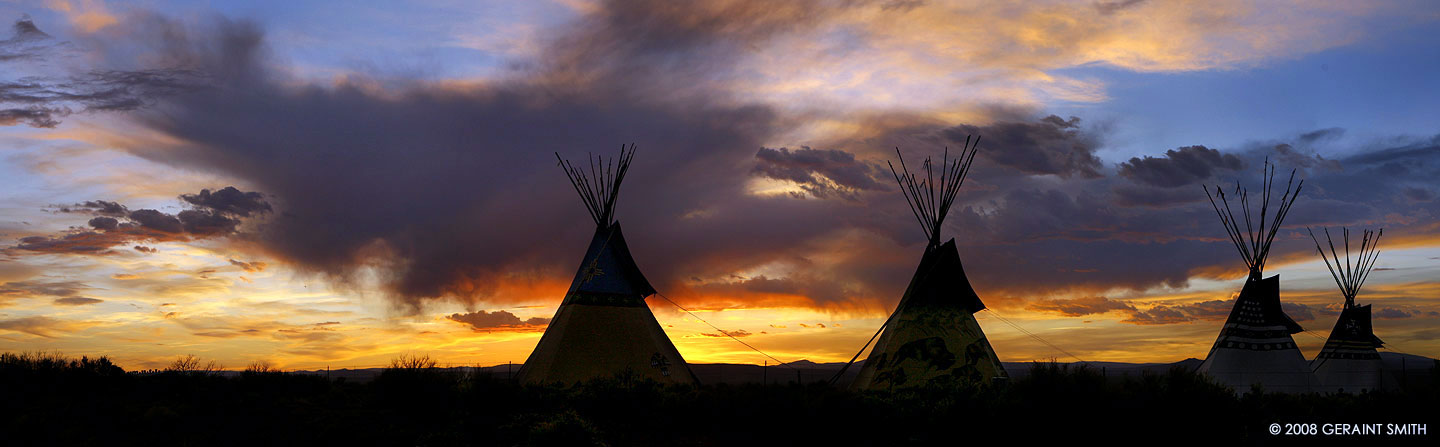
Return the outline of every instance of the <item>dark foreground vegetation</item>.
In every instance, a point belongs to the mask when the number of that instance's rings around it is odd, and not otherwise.
[[[1114,381],[1089,368],[1040,363],[1025,378],[995,386],[945,386],[901,392],[851,392],[824,384],[669,386],[619,376],[570,388],[523,386],[486,374],[456,374],[422,358],[402,358],[370,383],[355,383],[312,375],[284,374],[258,363],[239,375],[220,376],[211,365],[184,358],[167,371],[144,375],[127,373],[106,359],[71,358],[50,354],[0,354],[0,404],[4,407],[2,445],[418,445],[952,445],[995,442],[1029,444],[1040,439],[1095,440],[1111,445],[1143,442],[1186,446],[1210,438],[1252,443],[1343,441],[1347,444],[1404,441],[1430,443],[1435,436],[1400,438],[1275,437],[1266,428],[1275,422],[1424,423],[1437,423],[1437,374],[1397,391],[1332,396],[1271,394],[1253,391],[1239,396],[1183,369]]]

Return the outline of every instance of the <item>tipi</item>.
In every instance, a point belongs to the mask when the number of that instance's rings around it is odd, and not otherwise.
[[[940,244],[940,233],[942,224],[973,162],[979,138],[971,145],[968,138],[958,160],[948,160],[948,150],[941,164],[941,174],[937,190],[930,159],[924,160],[925,180],[917,180],[901,160],[903,174],[892,171],[905,197],[927,238],[927,247],[918,267],[896,309],[882,327],[882,333],[852,384],[853,389],[892,389],[942,382],[985,382],[1008,376],[973,314],[986,308],[970,285],[962,267],[954,239]]]
[[[1229,237],[1248,266],[1248,277],[1218,337],[1198,371],[1209,376],[1214,380],[1243,393],[1255,383],[1272,392],[1311,392],[1314,381],[1309,367],[1291,335],[1304,330],[1281,309],[1278,275],[1263,279],[1262,272],[1274,238],[1303,186],[1303,180],[1291,191],[1295,176],[1293,170],[1286,190],[1274,211],[1272,222],[1267,222],[1275,170],[1267,162],[1263,168],[1263,195],[1257,224],[1252,224],[1247,192],[1236,185],[1246,225],[1243,232],[1223,191],[1217,186],[1215,190],[1224,208],[1205,190]]]
[[[1311,237],[1341,291],[1345,301],[1337,322],[1321,351],[1311,363],[1318,387],[1317,391],[1326,392],[1376,390],[1382,387],[1383,367],[1377,348],[1383,347],[1383,342],[1373,334],[1371,322],[1371,305],[1356,306],[1355,297],[1371,271],[1378,256],[1378,241],[1383,232],[1363,231],[1359,253],[1352,264],[1349,247],[1349,234],[1348,229],[1343,232],[1346,255],[1343,265],[1327,229],[1326,234],[1331,251],[1328,256],[1311,231]]]
[[[594,378],[607,377],[624,372],[666,383],[697,383],[696,377],[663,331],[644,300],[656,292],[634,262],[614,213],[617,195],[634,154],[634,145],[627,149],[622,146],[620,156],[607,164],[603,158],[592,158],[589,174],[563,159],[559,162],[596,223],[594,236],[565,297],[535,349],[519,371],[517,379],[524,383],[560,383],[568,385]]]

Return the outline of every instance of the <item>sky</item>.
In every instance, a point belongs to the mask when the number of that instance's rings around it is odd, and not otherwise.
[[[236,369],[257,361],[298,369],[382,366],[399,355],[424,354],[450,365],[523,363],[567,289],[594,225],[554,160],[613,154],[624,143],[639,147],[616,211],[636,260],[656,289],[694,315],[653,296],[648,304],[687,362],[762,363],[768,359],[725,336],[722,330],[782,360],[846,361],[860,349],[896,305],[926,244],[887,167],[899,150],[912,163],[979,135],[979,155],[941,234],[956,241],[969,278],[989,309],[976,314],[1001,360],[1166,362],[1205,357],[1247,273],[1201,187],[1241,185],[1258,195],[1266,164],[1276,167],[1277,198],[1292,175],[1303,187],[1275,242],[1264,274],[1281,276],[1284,309],[1308,331],[1294,336],[1308,359],[1317,353],[1344,302],[1306,231],[1384,229],[1376,267],[1357,300],[1375,306],[1375,331],[1391,351],[1440,357],[1440,100],[1440,6],[1433,2],[1045,1],[996,6],[991,2],[891,1],[486,1],[352,2],[27,0],[0,2],[0,117],[0,350],[109,356],[128,369],[163,367],[180,355],[194,355]]]

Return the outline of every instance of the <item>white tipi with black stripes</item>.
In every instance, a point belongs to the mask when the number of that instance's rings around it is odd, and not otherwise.
[[[1270,248],[1282,222],[1299,194],[1303,181],[1292,190],[1294,171],[1277,207],[1271,208],[1270,203],[1274,172],[1267,159],[1263,172],[1263,192],[1258,225],[1252,225],[1247,193],[1237,183],[1235,193],[1239,195],[1245,226],[1243,231],[1233,213],[1223,190],[1215,188],[1220,203],[1211,195],[1211,201],[1229,237],[1244,259],[1248,268],[1247,279],[1220,333],[1206,358],[1198,370],[1218,383],[1232,387],[1239,394],[1257,385],[1269,392],[1310,392],[1314,386],[1314,375],[1291,335],[1304,330],[1281,309],[1278,275],[1265,278],[1262,273]],[[1273,209],[1273,222],[1267,222],[1267,217]]]
[[[1377,349],[1383,346],[1383,342],[1373,334],[1370,305],[1356,306],[1355,298],[1378,258],[1378,241],[1384,230],[1376,232],[1364,230],[1358,256],[1352,259],[1350,255],[1348,230],[1344,230],[1345,264],[1341,263],[1340,255],[1326,229],[1327,240],[1332,251],[1327,255],[1312,232],[1311,236],[1344,297],[1344,306],[1330,335],[1321,351],[1311,363],[1318,386],[1317,391],[1330,393],[1337,392],[1357,393],[1368,390],[1376,390],[1385,386],[1383,365]]]

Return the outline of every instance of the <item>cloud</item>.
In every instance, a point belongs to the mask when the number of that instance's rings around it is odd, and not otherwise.
[[[100,200],[94,200],[67,206],[59,207],[58,211],[64,213],[89,213],[97,216],[117,218],[129,217],[130,212],[127,207],[116,202]]]
[[[1140,4],[1146,0],[1118,0],[1120,1],[1098,2],[1094,4],[1096,9],[1103,15],[1109,15]]]
[[[475,312],[465,313],[455,313],[445,317],[450,320],[468,325],[475,331],[508,330],[543,330],[551,322],[549,318],[534,317],[524,320],[505,310],[498,310],[491,312],[480,310]]]
[[[640,151],[619,202],[621,221],[663,221],[707,203],[723,205],[745,186],[761,136],[768,133],[775,115],[766,107],[745,104],[731,106],[703,97],[706,89],[685,87],[679,96],[620,74],[634,71],[613,61],[644,59],[679,45],[670,41],[621,42],[593,49],[599,54],[575,54],[554,46],[550,65],[538,67],[529,79],[480,85],[403,82],[379,92],[363,79],[330,86],[297,84],[271,68],[262,49],[263,35],[253,23],[221,21],[204,30],[163,35],[154,47],[184,49],[172,59],[203,62],[219,86],[164,97],[165,113],[144,110],[129,115],[138,123],[181,143],[131,149],[147,157],[244,179],[283,204],[284,211],[255,234],[252,240],[269,255],[341,287],[378,287],[400,307],[416,313],[421,303],[437,299],[468,303],[515,298],[491,296],[495,285],[512,271],[555,272],[571,269],[569,251],[587,234],[573,192],[553,166],[553,150],[567,156],[624,141],[638,141]],[[254,207],[218,203],[224,190],[183,199],[221,217],[233,218]],[[379,284],[360,284],[360,272],[380,268]],[[520,233],[562,237],[542,242],[512,236]],[[151,24],[139,22],[113,25],[109,33]],[[616,40],[655,39],[654,35],[636,34],[615,36]],[[219,219],[211,228],[222,234],[234,228]],[[440,191],[468,191],[462,202]],[[182,223],[206,223],[213,219],[189,219],[182,213]]]
[[[85,284],[77,281],[60,281],[56,282],[34,281],[13,281],[0,284],[0,297],[32,297],[37,296],[70,297],[78,295],[82,291],[91,288]]]
[[[1301,134],[1298,138],[1298,142],[1308,145],[1321,141],[1334,140],[1339,138],[1345,134],[1345,130],[1337,127],[1321,129]]]
[[[1217,150],[1198,145],[1167,150],[1163,157],[1146,156],[1133,158],[1119,165],[1119,174],[1139,183],[1169,188],[1194,184],[1212,177],[1216,172],[1224,170],[1238,170],[1244,167],[1242,160],[1234,154],[1223,154]]]
[[[1134,307],[1126,303],[1098,296],[1070,299],[1041,299],[1030,302],[1028,309],[1043,312],[1053,312],[1069,317],[1076,317],[1095,314],[1100,314],[1112,311],[1136,311]]]
[[[51,36],[37,28],[27,15],[16,21],[12,26],[12,36],[4,40],[0,40],[0,63],[29,60],[39,58],[54,50],[56,46]]]
[[[90,324],[57,319],[44,316],[32,316],[5,320],[0,320],[0,330],[5,330],[29,334],[46,338],[53,338],[58,335],[74,332],[88,328]]]
[[[151,209],[130,210],[117,202],[93,201],[58,208],[60,213],[87,213],[95,216],[88,221],[89,230],[73,229],[65,234],[54,236],[29,236],[21,238],[18,244],[10,250],[38,253],[104,255],[115,253],[113,247],[140,241],[156,242],[187,241],[193,238],[210,238],[234,235],[242,223],[242,218],[269,211],[268,203],[259,200],[257,193],[235,193],[252,202],[239,204],[213,198],[206,190],[202,190],[202,195],[184,196],[195,198],[195,208],[181,211],[174,215]],[[155,248],[137,245],[134,249],[143,253],[155,253]]]
[[[818,198],[840,197],[853,201],[858,200],[858,191],[883,189],[884,185],[879,181],[884,172],[874,163],[857,161],[854,154],[838,150],[819,150],[803,146],[793,151],[783,147],[778,149],[762,148],[757,152],[754,174],[763,177],[790,182],[798,186],[811,196]]]
[[[119,221],[114,218],[101,216],[93,218],[87,223],[94,229],[107,231],[111,230],[115,230],[119,228]]]
[[[1129,309],[1130,316],[1121,322],[1142,325],[1156,325],[1182,323],[1194,321],[1222,321],[1227,319],[1234,305],[1234,300],[1211,300],[1193,303],[1174,305],[1157,305],[1147,310]],[[1323,312],[1323,309],[1312,307],[1304,304],[1291,302],[1282,302],[1282,308],[1289,317],[1298,322],[1314,320],[1316,311]]]
[[[53,128],[59,124],[57,117],[62,117],[70,113],[68,109],[32,106],[24,108],[0,109],[0,126],[11,126],[23,123],[32,127],[43,128]]]
[[[267,263],[260,261],[255,261],[247,262],[230,259],[229,262],[233,265],[240,268],[244,271],[253,273],[258,272],[262,272],[267,268]]]
[[[102,303],[104,300],[94,298],[82,297],[68,297],[64,298],[59,298],[52,301],[57,305],[78,306]]]
[[[1193,321],[1193,318],[1174,308],[1168,306],[1160,305],[1147,310],[1142,311],[1138,310],[1132,313],[1130,317],[1121,322],[1141,325],[1155,325],[1172,324]]]
[[[9,79],[0,76],[0,126],[26,125],[38,128],[55,128],[63,118],[77,112],[101,112],[132,111],[155,103],[158,98],[180,91],[202,88],[207,84],[199,72],[179,65],[135,70],[95,69],[71,75],[43,74],[22,75],[20,70],[11,72],[16,77]],[[0,64],[52,58],[69,45],[55,42],[27,17],[19,20],[12,27],[14,35],[0,43]]]
[[[272,211],[270,204],[264,199],[264,194],[257,192],[243,192],[232,186],[228,186],[213,193],[208,189],[202,189],[199,194],[187,194],[179,196],[182,200],[200,208],[208,208],[216,213],[244,217],[248,217]]]
[[[1101,160],[1093,154],[1100,144],[1089,133],[1081,131],[1078,117],[1063,119],[1055,115],[1050,115],[1033,122],[1009,121],[995,123],[983,126],[961,125],[942,130],[941,134],[952,144],[960,145],[968,138],[978,135],[982,137],[982,146],[979,151],[980,155],[1001,165],[1017,169],[1028,174],[1048,174],[1068,178],[1075,175],[1084,178],[1101,178]]]
[[[1274,163],[1291,167],[1297,169],[1322,169],[1332,171],[1337,171],[1341,170],[1341,163],[1336,160],[1328,160],[1317,153],[1307,155],[1302,153],[1291,145],[1287,143],[1282,143],[1274,146],[1274,152],[1278,158]]]
[[[1434,200],[1437,194],[1433,191],[1428,189],[1413,187],[1406,187],[1403,191],[1404,197],[1413,202],[1428,202]]]
[[[1283,310],[1289,317],[1298,322],[1303,321],[1315,320],[1314,310],[1316,309],[1304,304],[1291,302],[1282,302],[1281,304]]]
[[[1168,207],[1206,200],[1204,196],[1195,193],[1195,191],[1183,188],[1158,188],[1149,186],[1130,184],[1117,184],[1112,189],[1115,199],[1115,204],[1124,207],[1151,207],[1155,208]]]
[[[701,333],[700,335],[707,337],[735,337],[737,338],[750,336],[755,334],[743,329],[739,330],[729,331],[723,331],[723,333]]]
[[[1409,311],[1400,309],[1390,308],[1382,308],[1373,312],[1373,317],[1379,319],[1406,319],[1418,316],[1418,312]]]

